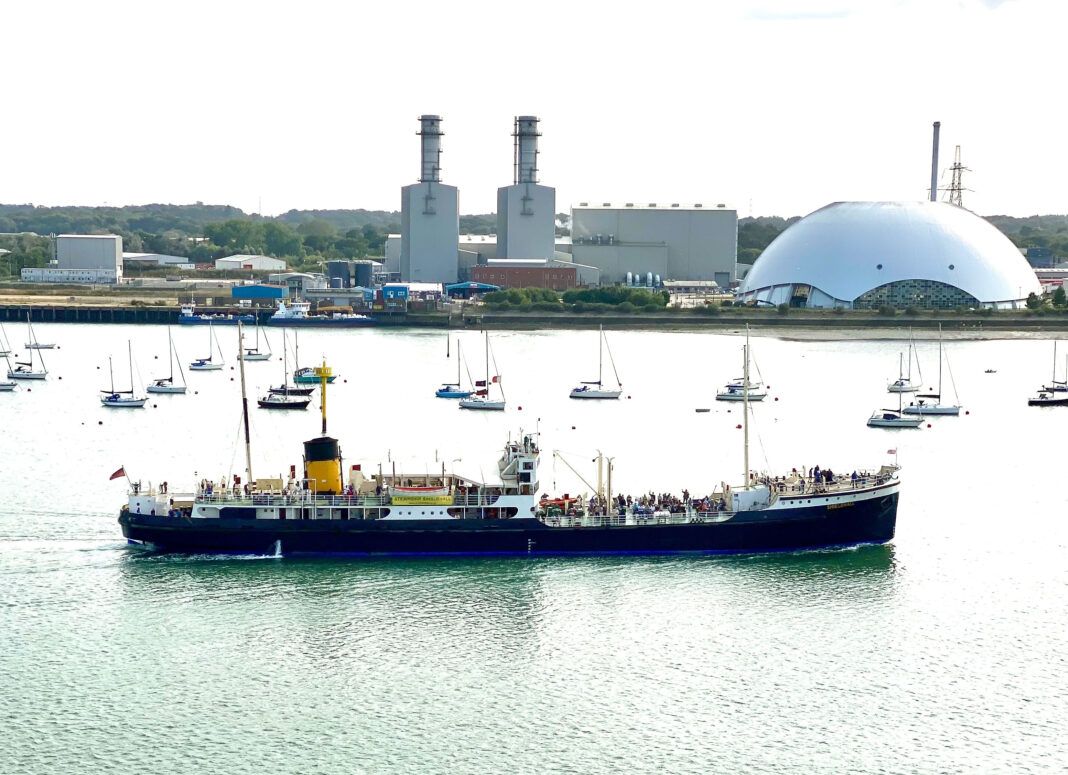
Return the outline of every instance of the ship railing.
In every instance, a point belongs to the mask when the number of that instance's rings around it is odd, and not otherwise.
[[[678,525],[696,523],[727,521],[736,515],[732,511],[699,511],[691,510],[671,512],[652,512],[629,510],[623,513],[613,513],[604,515],[592,514],[569,514],[541,515],[540,519],[549,527],[584,527],[666,525]]]
[[[378,507],[389,505],[390,500],[387,496],[365,495],[321,495],[306,491],[278,494],[254,493],[247,495],[235,495],[228,493],[209,493],[202,491],[195,496],[198,503],[215,504],[267,506],[363,507]]]

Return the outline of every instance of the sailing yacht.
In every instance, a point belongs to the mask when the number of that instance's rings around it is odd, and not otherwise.
[[[490,374],[490,353],[488,335],[488,330],[485,335],[486,357],[486,379],[475,383],[475,390],[473,395],[460,399],[459,404],[461,408],[477,410],[504,411],[506,403],[503,388],[499,375],[494,375],[491,381]],[[500,399],[489,399],[489,388],[491,384],[496,384],[500,392]]]
[[[14,370],[8,363],[8,379],[23,380],[46,380],[48,372],[43,357],[38,349],[30,347],[29,352],[29,361],[16,361]],[[29,338],[31,343],[36,343],[29,314],[27,311],[27,322]],[[34,369],[34,351],[38,351],[37,357],[41,363],[40,371]]]
[[[942,370],[943,360],[946,360],[946,369],[949,373],[951,384],[953,385],[954,399],[959,401],[953,381],[952,374],[948,364],[948,358],[944,357],[942,338],[942,328],[940,323],[939,328],[939,366],[938,389],[936,393],[917,393],[917,401],[902,409],[904,414],[926,416],[958,416],[961,408],[959,404],[941,404],[942,392]]]
[[[876,409],[867,422],[868,427],[891,428],[920,428],[924,420],[922,416],[909,416],[904,414],[902,405],[904,391],[891,391],[897,393],[899,401],[898,409]]]
[[[221,370],[225,362],[222,355],[221,349],[218,345],[217,338],[215,337],[212,324],[209,322],[208,328],[209,340],[209,353],[207,357],[198,359],[189,365],[190,371],[200,371]],[[214,362],[213,357],[216,348],[219,352],[219,360]]]
[[[460,342],[458,338],[457,343],[457,379],[455,383],[444,383],[435,392],[435,396],[441,398],[468,398],[473,394],[474,390],[464,388],[461,381],[462,353]],[[468,383],[471,382],[470,374],[468,374]]]
[[[10,341],[1,322],[0,325],[0,357],[10,356],[11,352],[11,348]]]
[[[1042,386],[1037,396],[1028,399],[1028,406],[1061,406],[1068,405],[1068,356],[1066,356],[1066,381],[1057,381],[1057,341],[1054,339],[1053,364],[1053,372],[1051,384]]]
[[[726,401],[746,401],[753,402],[762,401],[767,395],[767,391],[763,385],[761,379],[752,382],[748,375],[748,362],[746,363],[745,376],[732,380],[725,385],[724,389],[717,392],[715,400]],[[746,343],[745,350],[747,357],[750,352],[749,341],[749,328],[747,324],[746,329]],[[757,369],[759,377],[759,367]]]
[[[267,346],[267,352],[259,352],[260,327],[257,319],[255,327],[256,337],[256,343],[254,347],[249,348],[245,348],[244,361],[266,361],[271,359],[272,355],[269,342],[266,337],[266,333],[264,333],[264,340]]]
[[[908,361],[907,371],[904,366],[904,358],[903,354],[899,353],[899,374],[898,379],[888,385],[887,390],[892,393],[910,393],[917,392],[922,382],[922,373],[919,369],[919,361],[917,356],[916,361],[918,374],[920,379],[920,383],[912,382],[911,369],[914,352],[914,347],[911,330],[910,328],[909,338]]]
[[[102,390],[101,402],[103,406],[114,408],[141,408],[147,401],[147,396],[138,397],[134,393],[132,359],[132,345],[128,342],[130,385],[130,390],[115,390],[114,379],[111,357],[109,355],[109,371],[111,379],[111,385],[110,390]]]
[[[315,388],[293,388],[287,384],[288,370],[287,348],[283,340],[283,382],[280,388],[269,388],[267,393],[257,400],[259,407],[269,409],[305,409],[311,401],[310,393]]]
[[[146,392],[151,393],[182,394],[186,393],[186,386],[179,359],[173,345],[172,337],[170,328],[168,326],[168,345],[169,377],[156,379],[146,388]],[[179,374],[182,379],[182,384],[179,385],[174,383],[174,365],[176,361],[178,364]]]
[[[14,390],[16,386],[16,382],[12,381],[0,381],[0,392],[9,392]],[[8,366],[8,370],[10,373],[11,367],[9,357],[6,351],[0,357],[3,357]]]
[[[603,331],[603,326],[599,326],[599,368],[597,381],[583,381],[579,387],[571,389],[570,398],[577,399],[618,399],[622,392],[621,385],[610,349],[608,350],[610,362],[615,376],[616,384],[615,388],[606,388],[603,384],[603,354],[608,345]]]

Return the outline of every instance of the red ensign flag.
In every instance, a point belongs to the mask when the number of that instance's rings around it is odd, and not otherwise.
[[[124,465],[117,470],[109,477],[109,481],[120,477],[124,477],[125,475]]]

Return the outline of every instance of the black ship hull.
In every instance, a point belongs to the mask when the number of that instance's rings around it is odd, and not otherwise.
[[[305,555],[465,555],[743,553],[826,548],[886,542],[894,537],[898,496],[896,491],[882,496],[829,508],[825,505],[740,513],[728,521],[675,524],[616,525],[601,527],[551,527],[534,518],[421,520],[287,520],[225,517],[216,519],[150,516],[123,512],[119,520],[125,538],[162,551],[189,553],[228,553]]]

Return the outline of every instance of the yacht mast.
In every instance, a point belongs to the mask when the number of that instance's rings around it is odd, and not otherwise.
[[[252,474],[250,441],[247,398],[244,363],[243,330],[243,325],[239,318],[238,323],[239,345],[239,355],[242,401],[242,408],[245,438],[245,445],[247,470],[249,486],[254,482]]]
[[[599,362],[598,383],[598,387],[602,387],[603,375],[603,325],[599,325]]]
[[[130,380],[131,384],[130,387],[130,391],[131,397],[133,396],[134,388],[132,366],[132,342],[128,339],[128,350],[129,368]]]

